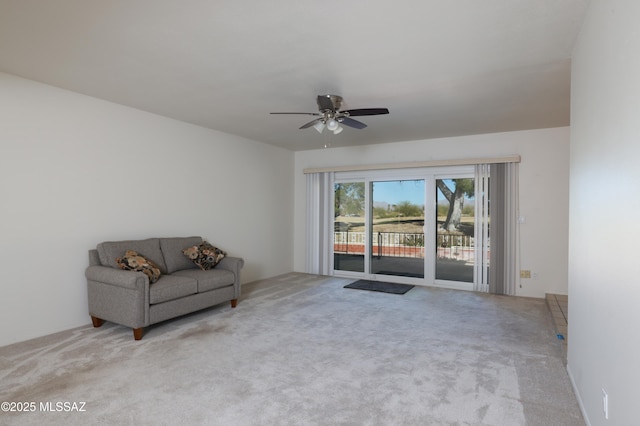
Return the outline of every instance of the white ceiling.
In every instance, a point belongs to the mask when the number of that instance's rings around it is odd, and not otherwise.
[[[327,144],[333,147],[562,126],[569,126],[570,56],[588,0],[268,0],[0,0],[0,70],[91,96],[293,150],[317,149]],[[297,128],[314,117],[270,115],[272,111],[317,112],[316,95],[335,94],[344,96],[344,108],[389,107],[390,115],[357,118],[370,126],[362,130],[347,128],[340,135]]]

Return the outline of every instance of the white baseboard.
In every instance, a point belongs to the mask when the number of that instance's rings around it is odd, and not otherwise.
[[[591,426],[588,416],[586,411],[580,394],[573,377],[569,364],[567,363],[566,369],[572,385],[573,389],[575,395],[581,412],[586,425]]]

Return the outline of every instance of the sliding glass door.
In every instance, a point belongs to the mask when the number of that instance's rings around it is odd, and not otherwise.
[[[437,218],[436,235],[435,280],[441,280],[474,283],[474,266],[475,260],[474,239],[475,217],[474,209],[475,193],[474,178],[439,178],[434,181],[437,192],[436,214]]]
[[[405,171],[398,173],[381,171],[337,173],[335,177],[332,256],[334,273],[339,276],[364,278],[373,280],[432,285],[472,290],[474,280],[474,230],[475,226],[474,199],[475,189],[473,167],[459,167]]]
[[[334,223],[333,246],[334,270],[365,273],[365,244],[366,240],[365,225],[365,211],[366,201],[364,180],[352,182],[336,183],[334,189]]]
[[[371,274],[424,278],[424,227],[425,183],[424,179],[408,180],[376,181],[371,183],[371,236],[370,240]]]

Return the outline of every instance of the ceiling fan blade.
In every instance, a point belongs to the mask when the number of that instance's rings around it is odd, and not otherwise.
[[[343,117],[338,120],[341,124],[358,129],[363,129],[367,127],[367,125],[359,121],[352,119],[348,117]]]
[[[350,116],[361,116],[378,115],[389,114],[389,110],[386,108],[366,108],[362,109],[354,109],[350,110],[340,111],[340,113],[346,113]]]
[[[319,119],[315,119],[305,124],[298,129],[305,129],[313,126],[322,120],[321,118],[317,118]]]
[[[308,115],[319,116],[322,114],[316,113],[297,112],[272,112],[269,114],[291,114],[304,115]]]
[[[328,110],[335,111],[335,107],[331,98],[330,95],[318,95],[317,98],[317,103],[321,111]]]

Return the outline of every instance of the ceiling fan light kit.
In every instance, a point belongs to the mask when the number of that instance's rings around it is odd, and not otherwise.
[[[357,120],[350,118],[352,116],[361,116],[389,114],[388,108],[371,108],[344,110],[340,110],[342,104],[343,98],[337,95],[318,95],[317,98],[319,113],[287,112],[273,112],[270,114],[297,114],[318,116],[319,117],[301,126],[300,129],[305,129],[310,127],[314,127],[321,134],[325,127],[336,135],[340,133],[344,130],[341,124],[358,129],[365,129],[367,125]]]
[[[335,131],[339,126],[338,121],[333,118],[329,118],[329,120],[327,120],[326,125],[328,130]]]
[[[331,121],[331,120],[332,119],[328,120],[326,124],[322,121],[319,121],[315,124],[312,126],[320,133],[322,133],[325,127],[329,130],[332,131],[336,135],[340,133],[344,130],[343,127],[339,126],[338,122],[335,120]]]

